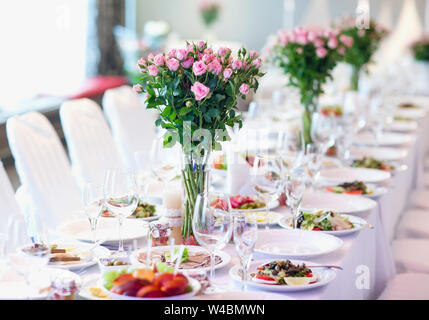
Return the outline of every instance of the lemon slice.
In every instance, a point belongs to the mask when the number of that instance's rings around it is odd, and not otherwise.
[[[290,286],[295,286],[308,285],[310,282],[312,278],[310,277],[285,277],[284,279],[286,284]]]

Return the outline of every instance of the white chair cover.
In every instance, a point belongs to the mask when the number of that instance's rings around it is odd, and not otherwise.
[[[37,112],[30,112],[26,114],[8,119],[6,128],[9,145],[15,161],[15,165],[22,184],[28,194],[27,198],[31,205],[32,210],[42,218],[48,227],[54,228],[63,222],[72,218],[78,210],[82,210],[83,206],[79,190],[72,176],[69,161],[56,131],[46,117]]]
[[[398,226],[397,234],[397,238],[429,238],[429,209],[423,210],[425,209],[412,209],[404,212],[403,217]]]
[[[80,187],[88,182],[100,185],[103,184],[106,170],[110,168],[121,168],[122,164],[119,153],[116,147],[109,127],[104,117],[101,109],[96,102],[88,99],[79,99],[65,102],[60,109],[60,117],[64,134],[68,147],[72,166],[73,174],[76,178]]]
[[[131,168],[135,167],[134,154],[138,151],[149,151],[151,147],[152,143],[156,136],[156,128],[154,123],[156,119],[156,110],[146,110],[145,106],[138,94],[134,92],[132,88],[128,86],[123,86],[118,88],[107,90],[103,98],[103,108],[107,119],[110,124],[115,142],[125,165]]]
[[[429,275],[426,274],[412,273],[397,274],[393,279],[389,281],[385,289],[378,299],[381,300],[429,300]]]
[[[398,273],[414,272],[421,273],[429,273],[429,239],[399,239],[393,241],[392,246],[392,250],[394,258],[396,269]]]

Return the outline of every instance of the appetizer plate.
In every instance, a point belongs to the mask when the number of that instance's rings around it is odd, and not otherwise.
[[[88,219],[81,219],[68,222],[59,227],[59,231],[63,233],[67,236],[71,237],[77,240],[88,242],[92,242],[92,235]],[[117,219],[107,218],[100,218],[98,222],[97,231],[97,239],[105,239],[104,244],[109,244],[116,245],[119,240],[118,227],[118,223]],[[147,222],[136,219],[124,219],[122,228],[123,240],[126,241],[131,241],[135,239],[139,239],[147,236],[148,230]]]
[[[271,211],[270,210],[268,218],[267,220],[266,213],[262,211],[256,212],[251,212],[245,211],[244,214],[248,217],[249,221],[255,221],[256,218],[256,223],[259,225],[266,225],[268,219],[269,224],[277,224],[279,220],[283,217],[283,215],[279,213]]]
[[[401,133],[386,132],[382,133],[378,141],[375,139],[373,134],[369,132],[363,132],[365,133],[358,134],[355,139],[355,144],[359,145],[374,146],[399,146],[409,144],[414,140],[414,135]]]
[[[247,213],[256,212],[265,211],[266,209],[264,206],[263,208],[251,209],[232,209],[232,212],[240,212]],[[272,210],[278,208],[280,204],[278,200],[274,200],[276,201],[272,201],[269,205],[269,209]]]
[[[281,258],[307,258],[319,256],[331,253],[339,249],[343,246],[343,241],[337,237],[323,233],[319,233],[310,231],[298,230],[285,230],[277,230],[259,231],[258,238],[255,248],[255,252],[264,256],[276,259]]]
[[[391,177],[390,172],[381,170],[364,168],[357,168],[343,167],[341,168],[334,168],[322,169],[320,172],[320,180],[322,184],[328,183],[335,184],[339,184],[347,182],[361,181],[365,183],[382,183],[388,181]]]
[[[418,123],[415,121],[393,121],[393,122],[388,125],[387,125],[386,129],[387,131],[400,132],[412,132],[416,131],[418,127]]]
[[[196,280],[188,277],[189,284],[192,288],[191,292],[180,295],[166,297],[160,298],[143,298],[127,296],[114,293],[107,289],[106,289],[103,284],[101,287],[105,294],[109,296],[111,299],[118,300],[146,300],[150,301],[155,300],[182,300],[189,299],[194,296],[200,291],[201,287],[200,283]]]
[[[359,147],[353,146],[350,149],[351,160],[360,159],[364,157],[372,157],[378,160],[385,161],[400,161],[404,159],[407,155],[407,151],[404,149],[393,148],[383,147],[369,147],[363,146]]]
[[[111,300],[111,299],[105,292],[102,288],[103,286],[103,280],[99,278],[101,277],[97,274],[88,279],[85,279],[85,281],[78,294],[81,297],[88,300]]]
[[[326,268],[320,268],[316,267],[311,269],[314,276],[317,277],[317,281],[314,283],[303,285],[279,285],[267,284],[256,282],[251,279],[249,279],[247,283],[249,287],[270,291],[281,292],[293,292],[298,291],[309,290],[326,285],[335,279],[336,275],[336,271]],[[236,265],[230,269],[229,274],[232,279],[238,282],[242,282],[242,270],[240,265]],[[261,261],[256,261],[251,263],[249,269],[249,273],[256,272],[258,267],[267,263],[271,262],[273,260],[265,260]],[[313,262],[292,260],[290,261],[295,264],[300,264],[304,263],[310,266],[316,266],[321,265]]]
[[[379,186],[374,184],[366,184],[368,190],[372,191],[372,192],[368,194],[363,194],[359,196],[361,196],[373,199],[377,199],[382,196],[386,194],[387,194],[388,190],[386,187]],[[327,184],[326,187],[334,187],[338,184]],[[337,194],[346,194],[347,196],[347,193],[337,193],[326,190],[330,193]]]
[[[320,210],[331,210],[338,213],[349,214],[357,214],[366,212],[373,209],[377,206],[377,202],[371,199],[365,197],[353,195],[341,194],[337,194],[326,192],[305,192],[303,198],[300,208],[302,211],[306,211],[310,212]]]
[[[110,250],[101,246],[98,246],[92,249],[92,258],[90,255],[90,249],[93,248],[93,244],[79,243],[59,243],[57,248],[66,249],[67,253],[74,254],[80,256],[81,260],[80,261],[64,262],[49,262],[48,266],[55,268],[73,270],[78,270],[90,267],[97,264],[99,258],[107,258],[111,254]]]
[[[345,217],[352,223],[353,223],[354,227],[355,228],[347,230],[331,231],[313,231],[316,232],[320,232],[333,235],[336,236],[342,236],[351,234],[359,231],[367,224],[366,220],[363,219],[356,216],[355,216],[343,214],[341,215]],[[286,216],[279,220],[279,225],[284,228],[289,230],[293,230],[293,229],[290,225],[291,216]]]
[[[187,268],[181,268],[182,264],[179,268],[179,270],[201,270],[210,271],[210,256],[207,250],[200,246],[191,246],[187,245],[188,253],[191,257],[197,253],[202,253],[206,254],[208,258],[208,262],[207,266],[203,267]],[[214,255],[220,257],[221,261],[219,263],[215,264],[214,269],[219,269],[224,267],[228,265],[231,260],[231,256],[227,253],[223,251],[216,250]],[[130,256],[130,260],[132,265],[140,265],[143,263],[139,261],[139,254],[147,252],[144,250],[138,250],[133,252],[132,252]],[[166,251],[170,251],[173,246],[162,246],[158,247],[153,247],[152,250],[151,257],[158,250]],[[173,247],[178,248],[178,245]]]

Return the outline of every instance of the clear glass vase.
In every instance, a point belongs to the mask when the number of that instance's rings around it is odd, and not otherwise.
[[[195,245],[196,243],[192,228],[192,222],[195,204],[198,194],[207,192],[209,188],[209,168],[208,163],[209,153],[202,156],[196,156],[195,153],[183,153],[182,180],[184,188],[184,199],[182,213],[183,217],[182,234],[184,244]]]

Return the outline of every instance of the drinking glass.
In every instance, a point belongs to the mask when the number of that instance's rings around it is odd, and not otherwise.
[[[263,155],[259,155],[255,157],[254,164],[251,170],[251,183],[255,192],[261,200],[265,202],[265,212],[266,222],[265,226],[268,230],[270,225],[269,216],[270,206],[271,202],[277,199],[281,192],[282,184],[282,159],[276,155],[265,154]]]
[[[255,245],[257,240],[257,236],[258,230],[256,217],[247,217],[243,214],[234,214],[233,219],[233,234],[235,247],[240,260],[240,262],[243,272],[243,291],[247,291],[247,285],[248,271],[252,256]]]
[[[335,129],[337,120],[335,116],[331,115],[332,116],[326,116],[320,113],[314,113],[312,117],[312,121],[311,130],[310,134],[313,141],[320,149],[320,153],[325,154],[329,147],[335,143]]]
[[[97,228],[98,220],[101,216],[104,205],[104,201],[103,188],[102,186],[95,185],[91,183],[87,183],[84,187],[83,194],[83,200],[85,208],[85,213],[89,219],[92,236],[93,242],[95,244],[97,239],[96,238],[96,232]]]
[[[211,261],[210,266],[210,280],[213,281],[214,277],[215,251],[224,247],[230,240],[232,231],[231,208],[229,197],[221,193],[209,192],[211,193],[202,193],[198,195],[196,200],[192,222],[192,229],[197,242],[207,249],[210,253],[210,257]]]
[[[305,190],[305,173],[303,168],[296,168],[290,171],[289,171],[287,176],[285,189],[286,193],[287,201],[287,205],[291,208],[291,212],[293,221],[293,228],[296,229],[297,227],[297,221],[299,209]]]
[[[118,218],[119,232],[119,247],[118,252],[121,256],[125,253],[123,243],[122,231],[123,219],[133,214],[137,207],[138,203],[138,198],[136,190],[136,185],[135,176],[133,172],[129,170],[119,170],[111,169],[106,172],[105,180],[103,189],[104,191],[104,197],[107,208],[112,214]]]
[[[320,148],[319,148],[314,144],[308,144],[306,147],[306,156],[305,154],[306,162],[307,172],[310,179],[311,190],[314,191],[316,187],[317,180],[321,169],[322,163],[322,153],[320,152]]]
[[[180,170],[179,170],[181,158],[180,157],[181,154],[177,147],[164,147],[163,136],[154,140],[151,149],[149,157],[150,162],[150,166],[152,174],[162,182],[166,182],[170,181],[179,176],[180,178]]]

